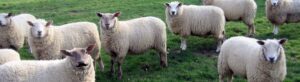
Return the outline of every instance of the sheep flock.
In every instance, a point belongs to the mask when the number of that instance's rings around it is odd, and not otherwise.
[[[288,53],[285,53],[285,45],[289,39],[285,37],[284,33],[280,34],[280,38],[266,37],[268,38],[254,38],[261,34],[256,32],[257,26],[254,20],[256,16],[258,7],[255,0],[200,0],[201,4],[185,4],[179,1],[164,2],[161,6],[161,10],[165,10],[161,14],[165,16],[163,21],[160,17],[153,16],[135,17],[137,15],[129,16],[130,19],[124,20],[122,14],[128,14],[121,11],[93,11],[93,19],[97,19],[97,21],[92,21],[84,20],[62,24],[56,20],[52,21],[47,18],[39,18],[39,15],[27,13],[12,13],[9,11],[0,13],[0,82],[96,82],[96,70],[101,70],[100,74],[105,72],[104,60],[109,60],[106,66],[110,66],[108,76],[112,77],[116,74],[118,80],[124,79],[123,75],[129,75],[122,70],[138,71],[121,67],[126,65],[126,57],[130,55],[141,54],[152,51],[158,54],[157,61],[154,60],[150,62],[159,62],[161,70],[166,70],[170,68],[168,62],[170,53],[189,54],[184,52],[193,47],[187,46],[189,38],[195,38],[199,37],[206,38],[214,38],[215,45],[208,45],[214,48],[212,52],[218,54],[216,68],[219,75],[219,82],[232,82],[235,76],[239,76],[243,77],[249,82],[283,82],[287,75],[287,66],[286,62]],[[300,22],[300,0],[265,0],[265,12],[266,18],[273,26],[273,36],[279,35],[279,26],[284,24]],[[230,21],[241,21],[248,27],[248,31],[245,36],[235,35],[234,36],[227,34],[228,30],[232,30],[225,25]],[[176,36],[177,42],[175,48],[179,48],[176,52],[170,49],[168,41],[169,35]],[[22,48],[26,48],[35,59],[22,59],[20,53]],[[106,59],[101,55],[101,51],[107,54],[110,59]]]

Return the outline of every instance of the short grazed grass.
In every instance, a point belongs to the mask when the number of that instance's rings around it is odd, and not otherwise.
[[[214,51],[217,42],[211,38],[189,37],[188,42],[188,47],[187,51],[179,52],[180,37],[172,34],[168,31],[168,49],[170,53],[168,56],[169,62],[168,68],[160,68],[159,63],[159,57],[156,52],[150,51],[141,55],[128,55],[125,60],[123,67],[124,76],[122,81],[131,81],[154,82],[183,82],[187,81],[200,82],[214,82],[218,81],[217,64],[217,55]],[[83,21],[88,21],[97,23],[99,19],[96,15],[96,12],[110,12],[121,11],[122,13],[120,19],[125,20],[145,16],[155,16],[164,20],[164,3],[172,1],[173,0],[0,0],[0,12],[29,13],[41,18],[48,20],[53,20],[55,25],[59,25],[72,22]],[[285,47],[287,58],[288,73],[284,82],[300,82],[300,44],[300,24],[292,23],[294,24],[286,24],[280,27],[280,35],[274,36],[271,34],[272,30],[272,26],[265,16],[264,7],[264,0],[256,0],[258,7],[258,13],[255,21],[255,25],[257,28],[257,34],[256,38],[262,39],[271,38],[288,38],[289,40]],[[227,38],[234,36],[245,35],[247,31],[246,25],[241,22],[227,22],[226,27]],[[110,58],[102,49],[102,55],[106,68],[104,72],[100,72],[97,68],[96,78],[98,82],[102,81],[107,82],[118,82],[117,77],[108,77],[110,64],[109,63]],[[32,55],[25,48],[20,51],[23,59],[33,59]],[[198,5],[202,3],[198,0],[180,0],[186,4],[193,4]],[[234,82],[243,82],[246,80],[237,76]]]

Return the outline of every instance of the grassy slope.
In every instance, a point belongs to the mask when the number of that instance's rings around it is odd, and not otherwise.
[[[124,77],[123,81],[165,81],[192,81],[201,82],[212,81],[214,82],[218,80],[218,76],[216,66],[216,56],[210,56],[212,55],[217,55],[211,51],[216,47],[210,46],[216,43],[213,39],[207,39],[196,37],[190,37],[188,41],[188,50],[184,52],[178,53],[180,38],[169,33],[168,36],[168,49],[170,53],[168,57],[169,59],[169,67],[165,69],[161,69],[159,66],[159,56],[153,51],[151,51],[142,55],[131,56],[127,56],[123,65]],[[123,20],[144,16],[156,16],[162,18],[164,21],[164,3],[172,0],[1,0],[0,5],[0,12],[31,13],[39,18],[43,18],[49,20],[53,20],[56,25],[79,21],[85,21],[98,22],[98,17],[94,14],[97,12],[108,12],[121,11],[123,15],[119,18]],[[300,57],[299,52],[300,48],[300,30],[299,24],[288,24],[283,25],[278,36],[273,36],[271,33],[272,30],[271,25],[266,19],[264,11],[264,0],[256,0],[258,4],[258,13],[255,21],[257,29],[257,38],[265,39],[266,38],[288,38],[289,42],[285,46],[288,59],[288,74],[285,81],[288,82],[300,82]],[[228,22],[226,25],[227,37],[230,37],[240,35],[244,35],[247,31],[246,26],[240,22]],[[103,51],[102,54],[106,67],[105,72],[99,72],[97,69],[97,82],[102,81],[117,81],[115,77],[109,77],[108,74],[110,65],[109,62],[110,57]],[[20,51],[22,55],[22,59],[32,59],[32,57],[25,48]],[[186,4],[200,4],[200,0],[181,0]],[[235,82],[245,81],[244,79],[238,78]],[[145,71],[146,67],[148,71]]]

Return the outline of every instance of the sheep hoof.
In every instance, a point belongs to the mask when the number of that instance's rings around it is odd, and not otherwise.
[[[252,34],[249,34],[246,36],[250,37],[254,37],[256,35]]]
[[[181,45],[181,50],[184,51],[186,50],[186,46],[184,44],[182,47]]]
[[[166,68],[167,66],[167,65],[164,61],[160,61],[160,64],[162,68]]]
[[[119,75],[118,78],[118,80],[122,80],[122,75]]]
[[[217,53],[220,52],[220,48],[217,48],[216,51]]]
[[[273,34],[276,35],[279,33],[278,30],[274,29],[276,30],[273,30]]]

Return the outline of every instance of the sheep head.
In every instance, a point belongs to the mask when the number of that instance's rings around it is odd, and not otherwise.
[[[61,50],[61,54],[62,53],[68,57],[70,58],[72,67],[76,70],[85,70],[90,68],[93,63],[91,61],[92,59],[90,55],[94,49],[95,47],[95,43],[94,45],[90,45],[86,48],[75,48],[71,50]]]
[[[106,30],[110,30],[114,28],[116,24],[117,20],[118,22],[118,17],[122,14],[119,12],[115,12],[117,13],[97,13],[97,16],[101,18],[100,19],[99,23],[101,27],[102,28]]]
[[[36,38],[41,38],[46,37],[46,36],[48,32],[48,28],[52,25],[52,21],[50,21],[46,22],[46,21],[42,19],[39,19],[35,21],[27,21],[27,23],[31,26],[30,31],[31,35]]]
[[[13,13],[1,13],[0,16],[0,27],[7,27],[7,25],[11,24],[11,17],[13,17]]]
[[[181,15],[182,11],[182,6],[183,4],[181,2],[175,1],[174,2],[166,3],[165,4],[167,12],[165,13],[167,13],[171,16],[176,16]]]
[[[278,40],[274,39],[270,39],[266,40],[261,40],[257,41],[258,44],[262,46],[262,52],[266,61],[268,61],[272,63],[276,63],[279,59],[280,60],[282,53],[283,49],[282,45],[283,46],[285,42],[286,44],[287,39],[282,39]]]

